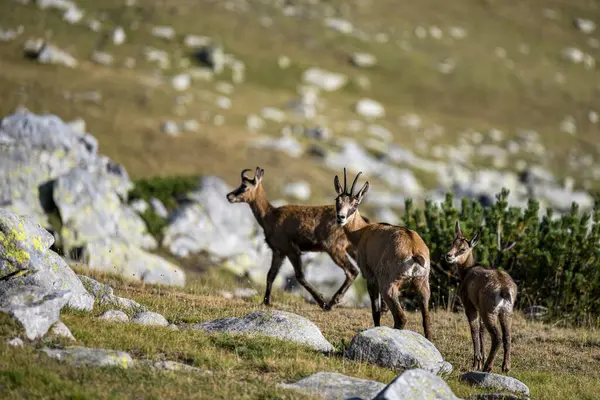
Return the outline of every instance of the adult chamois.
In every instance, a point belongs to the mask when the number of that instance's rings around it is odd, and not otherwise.
[[[272,259],[266,282],[266,289],[263,301],[264,305],[271,305],[270,299],[273,283],[286,257],[290,260],[295,272],[296,279],[312,296],[320,307],[327,311],[340,302],[343,296],[358,275],[359,271],[354,266],[347,257],[347,253],[356,261],[356,250],[348,240],[341,227],[336,224],[336,214],[335,207],[331,205],[316,206],[288,205],[277,207],[272,206],[269,202],[262,185],[264,174],[264,169],[257,167],[253,178],[246,176],[250,169],[244,169],[241,173],[241,183],[239,187],[227,194],[227,198],[230,203],[236,203],[243,202],[248,203],[257,221],[263,229],[266,241],[272,252]],[[301,252],[326,252],[337,265],[342,268],[346,276],[345,280],[341,286],[327,303],[322,296],[305,278],[302,268]]]
[[[394,320],[394,329],[404,329],[407,319],[400,301],[401,291],[405,289],[416,291],[420,296],[420,303],[425,337],[431,340],[431,335],[429,307],[430,289],[429,285],[430,263],[429,249],[417,232],[404,227],[382,223],[371,223],[361,216],[358,209],[369,186],[368,180],[357,193],[353,195],[355,185],[362,172],[358,172],[349,192],[347,188],[346,171],[344,167],[344,187],[341,186],[337,174],[334,180],[335,189],[338,195],[335,201],[336,217],[337,223],[342,226],[348,239],[357,249],[358,266],[366,280],[372,308],[372,315],[375,326],[380,326],[381,310],[381,295],[392,313]]]
[[[480,230],[469,240],[463,237],[458,220],[455,227],[455,236],[450,251],[444,256],[448,264],[457,266],[460,282],[460,295],[470,327],[470,331],[474,349],[473,370],[482,370],[484,350],[484,327],[488,330],[492,341],[489,355],[483,366],[483,372],[491,372],[500,341],[500,336],[497,325],[499,319],[502,332],[502,337],[504,352],[502,371],[506,373],[510,371],[511,330],[511,322],[513,309],[517,294],[517,286],[509,274],[504,271],[486,268],[474,260],[472,250],[478,244],[480,236]],[[501,251],[499,235],[499,251]]]

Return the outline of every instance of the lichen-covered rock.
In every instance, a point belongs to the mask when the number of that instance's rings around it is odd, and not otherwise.
[[[460,380],[466,383],[486,389],[506,391],[526,395],[524,396],[529,396],[529,389],[527,385],[515,378],[508,376],[491,373],[472,371],[461,375]]]
[[[128,353],[119,351],[81,347],[75,346],[61,349],[51,349],[47,348],[41,349],[45,354],[52,358],[78,366],[96,366],[100,367],[111,366],[125,368],[133,367],[134,363],[132,358]]]
[[[117,310],[107,310],[98,317],[99,319],[112,322],[116,322],[125,323],[129,322],[129,317],[123,311]]]
[[[136,314],[131,317],[131,322],[142,325],[155,326],[168,326],[169,324],[165,317],[160,314],[153,312],[141,312]]]
[[[57,321],[56,323],[51,326],[49,333],[50,335],[55,337],[67,339],[72,341],[76,341],[76,340],[69,328],[61,321]]]
[[[292,384],[280,384],[283,388],[296,390],[304,393],[310,396],[317,396],[325,400],[351,399],[362,400],[370,400],[387,385],[375,381],[356,378],[333,372],[319,372],[300,380]]]
[[[96,240],[109,237],[122,242],[148,249],[154,249],[157,245],[155,239],[149,234],[142,218],[132,209],[128,205],[123,204],[111,181],[105,178],[105,171],[99,168],[92,168],[88,167],[74,168],[57,178],[53,191],[53,199],[60,212],[62,223],[61,235],[67,248],[79,247]]]
[[[79,279],[82,283],[86,290],[97,299],[98,299],[104,296],[114,296],[113,288],[108,285],[104,284],[86,276],[82,275],[77,275]]]
[[[146,307],[141,305],[135,301],[130,299],[124,298],[114,295],[113,289],[108,285],[99,282],[86,276],[78,275],[85,288],[96,298],[101,306],[111,306],[130,312],[142,312],[147,311]]]
[[[420,368],[435,374],[446,374],[451,372],[452,366],[443,360],[442,356],[435,346],[423,336],[413,331],[393,329],[389,327],[381,326],[362,331],[353,337],[344,356],[354,360],[367,362],[400,371],[415,368]]]
[[[49,249],[55,238],[47,231],[35,222],[31,217],[19,215],[5,209],[0,209],[0,276],[2,280],[0,284],[0,291],[15,287],[30,285],[38,286],[49,290],[67,290],[72,293],[68,305],[74,309],[89,310],[93,308],[93,298],[85,289],[73,271],[60,256]]]
[[[419,400],[423,399],[434,400],[460,400],[452,391],[448,385],[442,378],[422,369],[411,369],[406,371],[401,375],[396,378],[376,396],[373,400]]]
[[[34,340],[43,337],[48,331],[51,326],[59,320],[60,316],[60,311],[67,303],[71,295],[70,291],[52,291],[36,286],[28,285],[26,286],[16,287],[0,292],[0,311],[6,313],[23,326],[26,336],[29,340]]]
[[[145,251],[137,246],[107,238],[103,238],[85,244],[83,248],[83,260],[90,268],[117,273],[128,278],[139,280],[150,283],[158,283],[167,285],[182,286],[185,284],[185,274],[179,267],[158,256]]]
[[[326,340],[317,326],[311,321],[303,317],[292,313],[281,311],[259,311],[247,315],[241,318],[224,318],[202,323],[193,324],[189,327],[193,329],[200,329],[210,332],[223,332],[253,334],[263,335],[277,338],[281,340],[293,342],[307,346],[319,351],[328,353],[334,351],[333,346]]]

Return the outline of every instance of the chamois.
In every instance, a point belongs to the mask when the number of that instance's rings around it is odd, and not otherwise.
[[[500,343],[500,337],[497,324],[499,318],[502,334],[504,353],[502,371],[506,373],[510,371],[511,327],[511,321],[513,309],[517,294],[517,286],[509,274],[504,271],[486,268],[475,261],[472,252],[473,248],[478,244],[480,236],[480,230],[469,240],[463,237],[458,220],[455,227],[455,236],[450,251],[444,256],[448,264],[457,266],[460,282],[460,296],[470,327],[474,351],[473,370],[481,370],[483,361],[484,349],[484,327],[488,330],[492,341],[489,355],[483,366],[483,371],[492,372],[495,357]],[[503,251],[500,247],[500,237],[499,241],[499,251]],[[505,249],[511,248],[514,244]]]
[[[368,180],[355,195],[353,194],[355,185],[361,172],[356,176],[349,192],[347,191],[346,171],[344,167],[344,187],[341,186],[337,174],[334,180],[335,189],[338,195],[335,201],[337,219],[337,223],[342,226],[350,242],[357,248],[358,266],[366,280],[371,303],[373,321],[375,326],[380,326],[381,312],[381,295],[393,315],[395,329],[404,329],[407,319],[400,301],[401,290],[410,289],[419,293],[425,338],[431,339],[429,307],[430,289],[429,285],[430,263],[429,249],[417,232],[404,227],[382,223],[370,223],[361,216],[358,209],[369,186]]]
[[[263,229],[266,241],[272,252],[272,259],[266,282],[266,289],[263,302],[267,306],[271,305],[270,297],[273,283],[286,257],[290,260],[295,272],[296,279],[312,296],[320,307],[327,311],[340,302],[343,296],[358,275],[359,271],[354,266],[347,257],[347,253],[356,261],[356,250],[346,237],[343,230],[335,222],[336,218],[335,207],[330,205],[318,206],[288,205],[277,207],[272,206],[267,199],[262,183],[264,169],[257,167],[253,179],[245,175],[251,169],[244,169],[241,173],[241,183],[238,188],[227,194],[227,198],[230,203],[244,202],[248,203],[257,221]],[[306,280],[302,269],[301,252],[326,252],[337,265],[342,268],[346,276],[345,280],[333,297],[326,303],[322,295]]]

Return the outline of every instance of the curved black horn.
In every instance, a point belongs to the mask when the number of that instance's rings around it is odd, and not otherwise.
[[[251,172],[251,169],[245,169],[241,172],[241,176],[242,180],[246,179],[250,180],[252,179],[247,177],[244,175],[248,172]]]
[[[352,195],[354,190],[355,185],[359,177],[362,173],[363,172],[359,172],[356,176],[352,184],[350,191],[350,195]]]
[[[346,173],[346,169],[344,166],[344,182],[343,193],[347,194],[347,180]]]

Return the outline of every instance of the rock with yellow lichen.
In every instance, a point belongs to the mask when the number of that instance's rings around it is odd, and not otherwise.
[[[26,285],[32,285],[41,287],[51,291],[62,290],[70,291],[71,295],[68,303],[70,307],[81,310],[91,310],[95,300],[86,290],[74,272],[59,255],[49,249],[55,238],[47,231],[35,222],[32,217],[18,215],[6,209],[0,209],[0,293],[9,289]]]
[[[134,362],[132,358],[128,353],[119,351],[73,346],[60,349],[55,349],[45,348],[41,350],[48,356],[57,360],[77,366],[117,367],[125,368],[129,368],[133,366]]]

